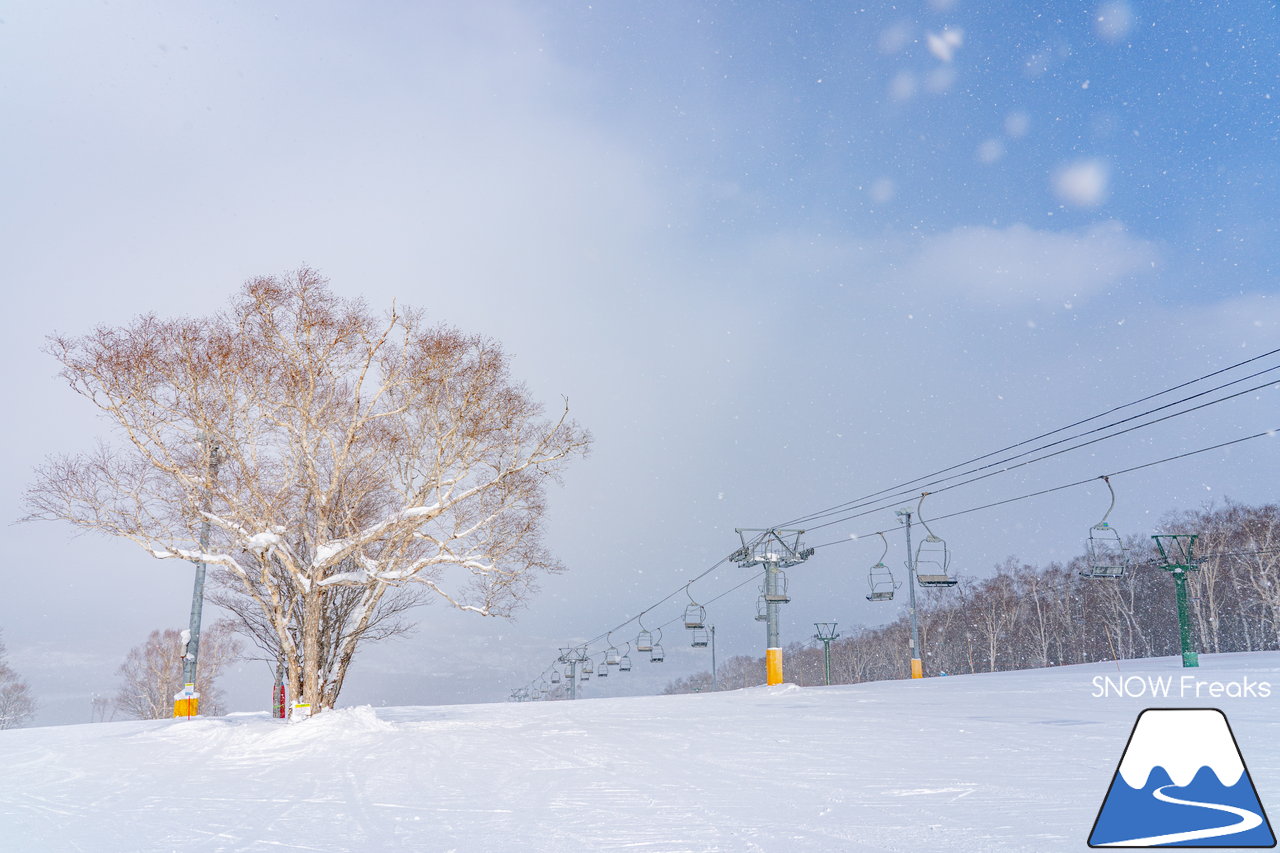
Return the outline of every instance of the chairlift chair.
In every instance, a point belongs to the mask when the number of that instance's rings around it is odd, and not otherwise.
[[[1079,573],[1083,578],[1094,578],[1119,579],[1125,576],[1129,564],[1128,553],[1117,531],[1109,525],[1107,519],[1115,504],[1115,493],[1107,476],[1100,477],[1108,487],[1111,497],[1111,503],[1101,521],[1091,527],[1086,542],[1086,553],[1087,567]]]
[[[883,560],[888,551],[888,542],[883,533],[878,531],[884,545],[884,550],[879,561],[870,568],[868,579],[870,590],[866,597],[867,601],[889,601],[893,599],[895,591],[900,584],[896,582],[890,569],[884,564]]]
[[[696,628],[691,631],[691,645],[695,648],[703,648],[709,646],[709,631],[704,628]]]
[[[868,579],[870,590],[866,596],[867,601],[893,601],[895,591],[898,585],[894,580],[891,571],[884,563],[880,562],[871,567]]]
[[[599,678],[603,678],[609,676],[609,668],[606,661],[606,657],[602,655],[602,659],[595,671],[596,676]]]
[[[619,664],[621,655],[617,647],[612,644],[611,639],[611,631],[608,638],[609,645],[605,653],[604,662],[605,666],[618,666]]]
[[[915,573],[918,585],[922,587],[951,587],[956,585],[957,579],[949,573],[949,565],[951,556],[944,540],[934,534],[920,512],[924,498],[930,493],[924,492],[921,496],[917,509],[917,515],[928,534],[918,547],[915,559]]]
[[[776,571],[776,578],[775,591],[771,593],[767,591],[767,582],[766,585],[766,591],[763,597],[766,601],[770,601],[782,603],[787,603],[791,601],[788,591],[788,582],[785,572],[780,569]]]
[[[619,660],[619,672],[629,672],[632,668],[632,663],[628,653],[624,653]]]
[[[553,670],[551,674],[550,681],[552,685],[561,683],[562,679],[559,670]]]
[[[923,540],[917,550],[916,561],[916,577],[920,587],[950,587],[956,585],[957,579],[948,573],[950,554],[943,539],[930,535]]]
[[[689,590],[690,583],[685,586],[686,595],[690,602],[685,609],[684,618],[684,627],[688,629],[699,629],[705,626],[706,611],[704,607],[694,600]]]
[[[766,599],[762,593],[757,599],[755,621],[761,622],[768,621]]]
[[[657,635],[650,650],[650,662],[655,663],[661,663],[664,659],[664,651],[661,642],[662,631],[659,628]]]
[[[593,664],[589,658],[582,661],[580,669],[581,680],[586,681],[594,673]]]
[[[642,652],[648,652],[652,650],[653,646],[653,636],[651,632],[644,628],[642,620],[644,613],[638,619],[641,629],[638,634],[636,640],[636,650]]]

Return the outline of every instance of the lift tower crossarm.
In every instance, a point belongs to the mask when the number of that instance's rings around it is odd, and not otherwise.
[[[736,528],[742,546],[730,557],[742,567],[763,565],[765,569],[764,597],[767,629],[766,664],[766,684],[773,685],[783,683],[782,651],[779,633],[779,605],[788,601],[785,578],[781,570],[806,561],[814,552],[814,548],[803,548],[800,540],[805,530],[776,528],[756,529]]]

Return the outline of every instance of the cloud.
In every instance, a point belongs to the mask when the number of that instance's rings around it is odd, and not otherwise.
[[[904,284],[963,295],[972,301],[1008,305],[1050,300],[1079,303],[1089,296],[1122,284],[1128,277],[1151,268],[1160,258],[1155,244],[1132,236],[1120,222],[1108,222],[1079,230],[1059,232],[1033,229],[1021,223],[1003,229],[983,226],[960,227],[925,239],[918,252],[900,269]]]

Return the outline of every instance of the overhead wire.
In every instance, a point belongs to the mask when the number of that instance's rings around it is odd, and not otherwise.
[[[1241,443],[1258,438],[1277,435],[1278,427],[1206,447],[1138,465],[1112,472],[1102,476],[1115,477],[1158,465]],[[1094,482],[1102,477],[1091,477],[1085,479],[1039,490],[1023,495],[1004,499],[979,506],[961,510],[938,516],[932,520],[935,522],[952,518],[1072,488]],[[855,540],[844,538],[812,547],[816,549],[849,542]],[[858,534],[858,538],[875,535],[878,531],[865,534]],[[884,531],[901,529],[902,524]]]
[[[873,498],[884,493],[929,479],[960,467],[966,466],[1054,435],[1133,406],[1146,402],[1263,359],[1280,353],[1280,347],[1266,352],[1130,402],[1119,405],[1105,411],[1005,447],[941,469],[930,474],[918,476],[898,484],[808,515],[784,522],[778,526],[797,524],[830,511],[837,511],[853,503]]]
[[[1268,372],[1280,370],[1280,365],[1268,369],[1154,409],[1041,446],[995,462],[923,484],[922,489],[937,493],[1012,470],[1123,435],[1257,391],[1278,385],[1275,381],[1270,381],[1176,412],[1066,448],[1038,457],[1001,468],[961,482],[939,487],[939,483],[945,483],[956,478],[977,473],[1052,447],[1098,432],[1188,401]],[[850,510],[860,508],[870,503],[895,503],[905,497],[911,495],[912,491],[899,491],[890,496],[878,498],[861,498],[840,506]],[[786,526],[829,516],[841,511],[829,509],[786,522]],[[882,510],[886,506],[877,506],[863,513],[845,516],[835,522],[807,526],[808,530],[818,529],[841,521]]]
[[[1187,413],[1262,389],[1274,386],[1278,383],[1268,382],[1180,412],[1169,414],[1157,419],[1068,447],[976,476],[949,485],[933,488],[928,494],[937,494],[1014,470],[1144,428]],[[876,512],[882,511],[905,497],[915,497],[913,493],[901,493],[887,503],[856,513],[850,514],[822,524],[807,526],[808,531],[816,530]]]

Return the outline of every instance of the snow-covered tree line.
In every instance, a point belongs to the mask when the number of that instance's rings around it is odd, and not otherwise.
[[[163,319],[149,314],[120,329],[103,327],[81,337],[51,336],[47,350],[62,364],[61,376],[115,427],[115,440],[89,452],[46,460],[26,496],[30,519],[48,519],[131,540],[155,558],[211,566],[212,599],[238,617],[240,627],[268,661],[284,663],[290,695],[319,710],[333,706],[359,645],[405,631],[404,611],[427,600],[488,616],[508,615],[529,597],[540,574],[562,568],[541,542],[545,485],[588,448],[591,438],[562,411],[551,421],[509,373],[508,358],[494,340],[427,323],[421,312],[394,306],[379,318],[357,300],[338,297],[315,271],[306,270],[248,281],[225,312],[206,318]]]
[[[1149,537],[1133,537],[1128,541],[1136,566],[1122,579],[1081,578],[1085,557],[1041,567],[1010,558],[985,580],[966,579],[949,590],[919,590],[921,646],[927,674],[983,672],[1178,654],[1180,650],[1173,580],[1155,565],[1159,558]],[[1188,586],[1196,647],[1205,653],[1280,649],[1280,505],[1248,506],[1229,501],[1219,507],[1169,516],[1161,526],[1166,531],[1199,533],[1195,552],[1203,556],[1199,569],[1189,574]],[[844,636],[831,644],[833,684],[908,677],[909,618],[904,609],[894,621],[876,628],[841,629]],[[793,643],[785,651],[787,681],[805,685],[824,684],[823,651],[817,643]],[[732,689],[764,681],[764,658],[746,656],[730,659],[718,672],[720,689]],[[663,692],[680,693],[710,690],[709,671],[672,681]]]

